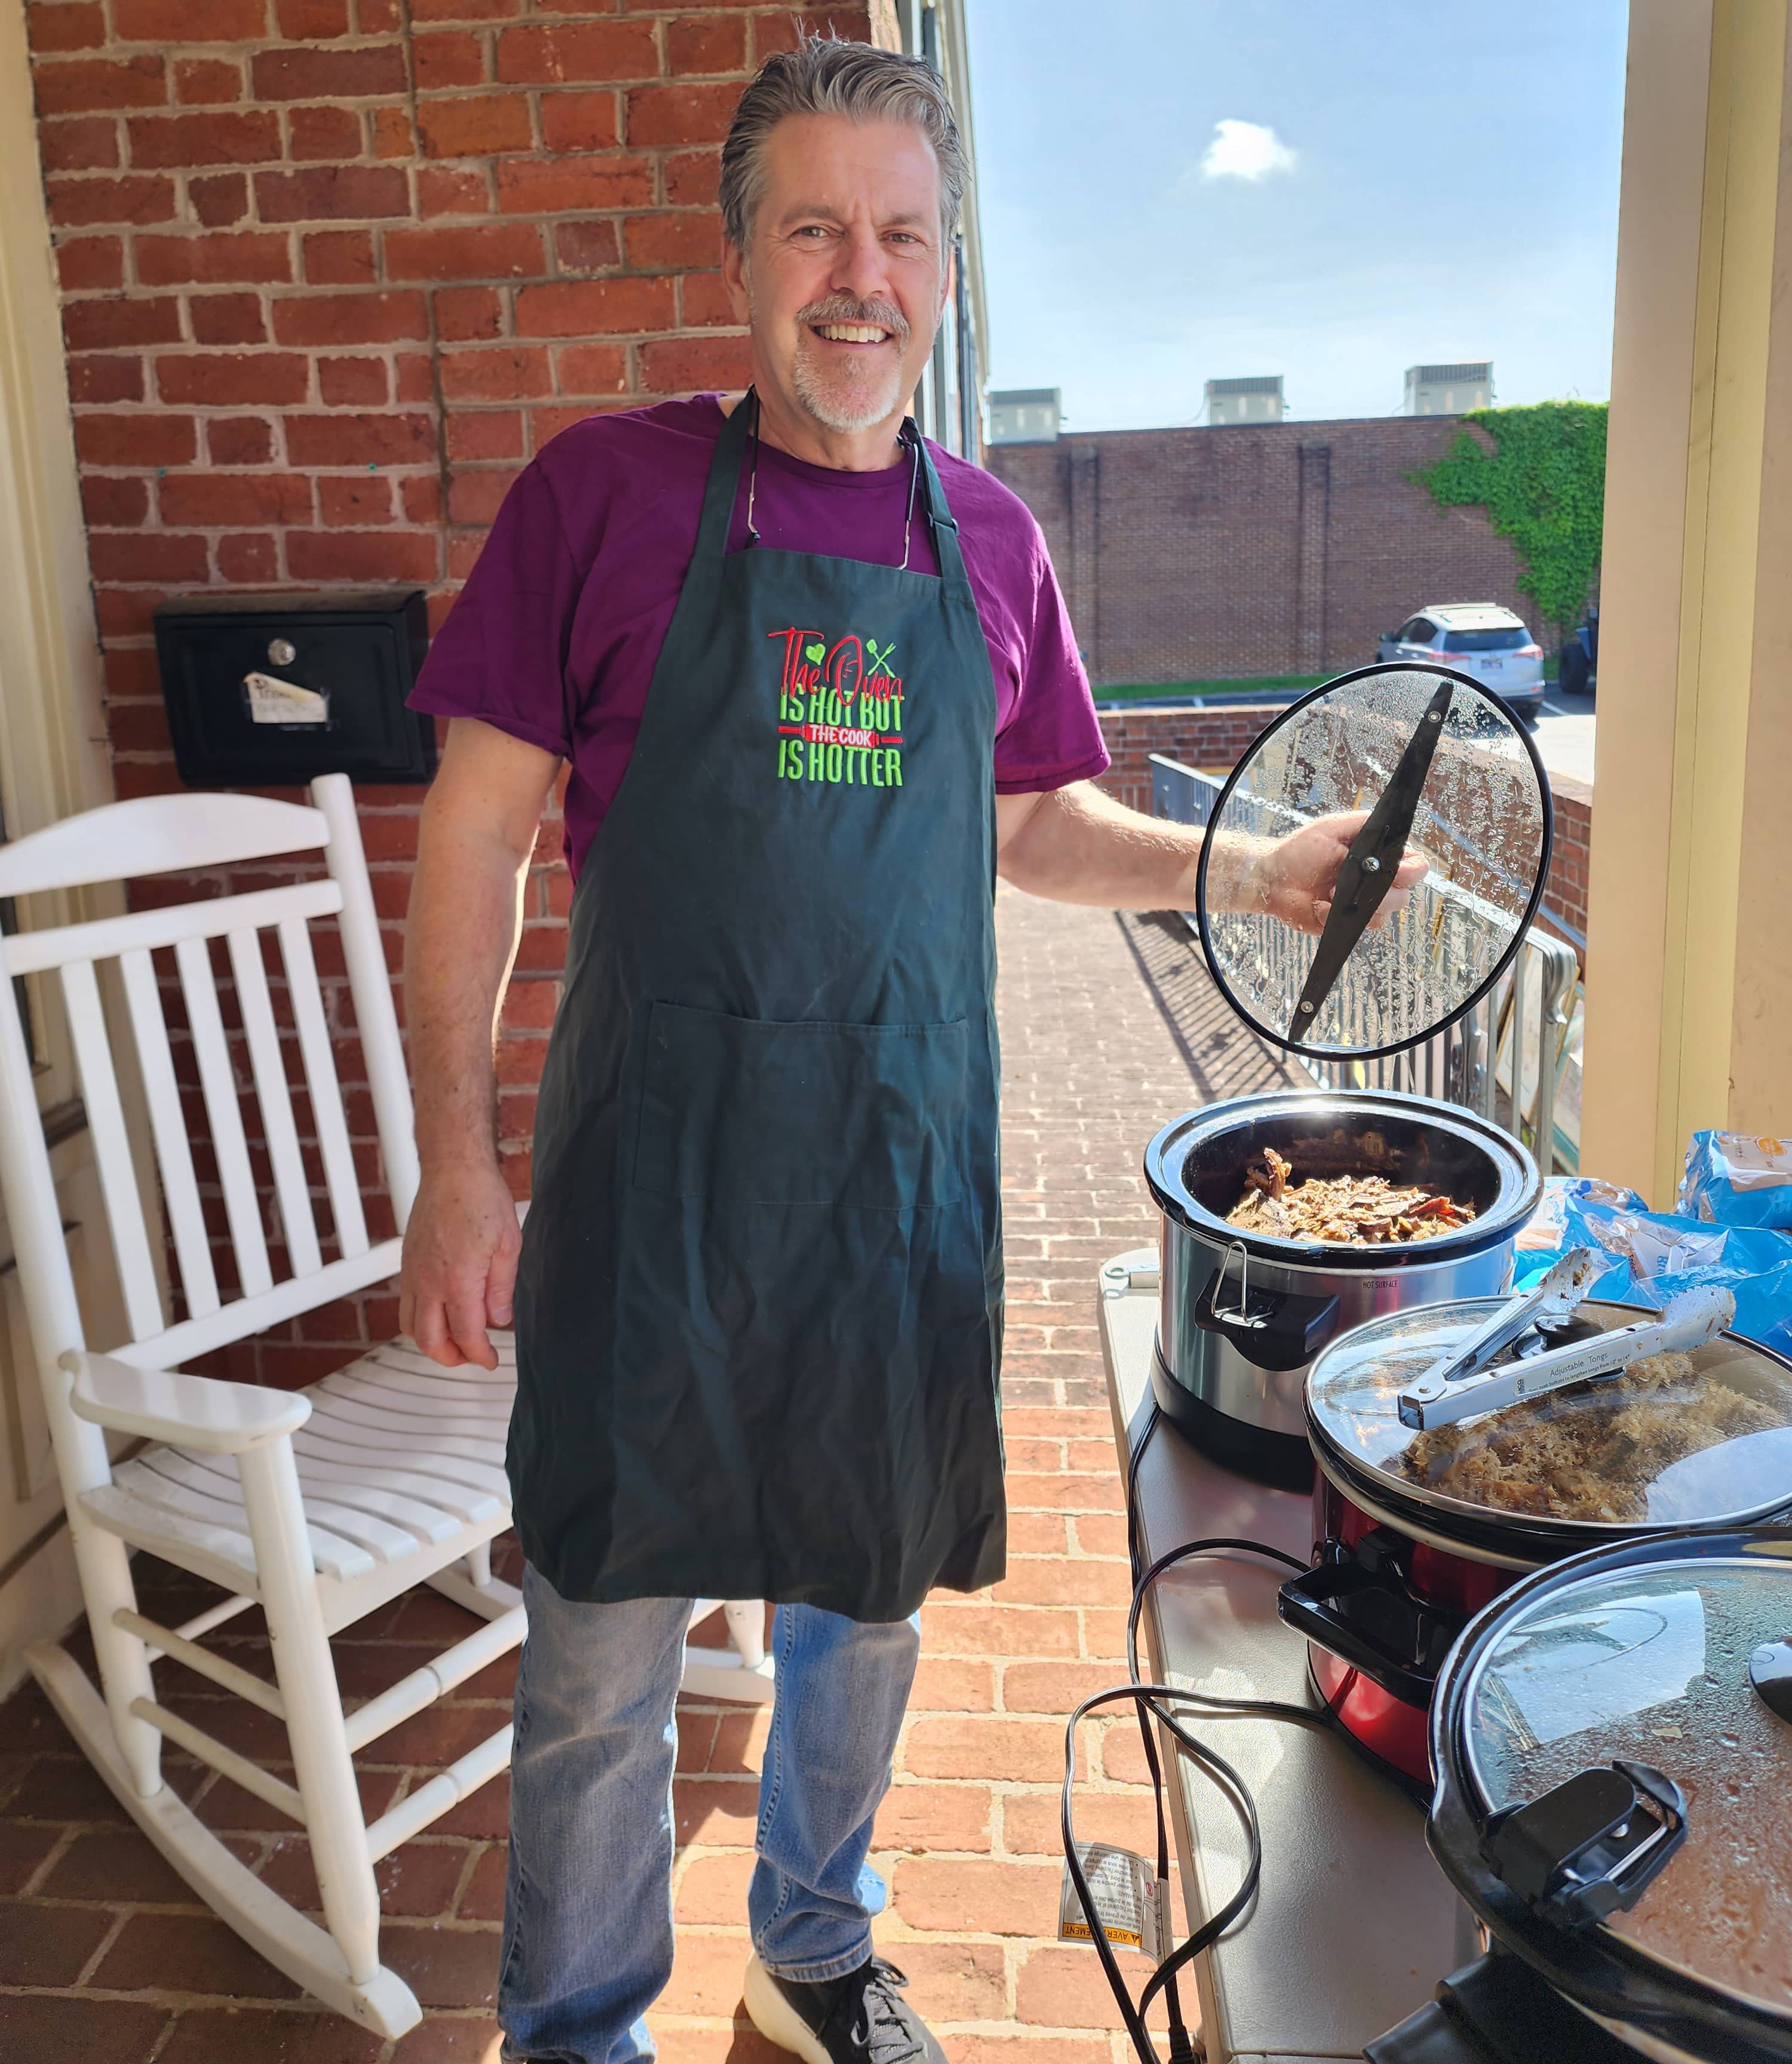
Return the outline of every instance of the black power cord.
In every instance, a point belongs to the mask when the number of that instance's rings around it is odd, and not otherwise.
[[[1278,1702],[1237,1699],[1140,1679],[1137,1647],[1137,1627],[1148,1589],[1171,1566],[1197,1556],[1216,1553],[1255,1554],[1298,1572],[1308,1566],[1273,1546],[1235,1537],[1215,1537],[1185,1542],[1142,1568],[1143,1547],[1137,1511],[1136,1486],[1140,1461],[1163,1415],[1153,1401],[1145,1427],[1128,1456],[1126,1497],[1128,1555],[1133,1587],[1126,1632],[1129,1683],[1093,1695],[1076,1707],[1068,1720],[1060,1826],[1066,1866],[1108,1983],[1116,1999],[1140,2064],[1162,2064],[1144,2022],[1159,1991],[1165,1996],[1169,2038],[1169,2064],[1192,2064],[1197,2053],[1182,2012],[1177,1975],[1244,1915],[1255,1897],[1262,1868],[1261,1830],[1253,1796],[1233,1765],[1190,1731],[1172,1708],[1193,1707],[1331,1731],[1335,1723],[1326,1711]],[[1136,1707],[1156,1808],[1157,1881],[1167,1904],[1170,1853],[1162,1768],[1152,1722],[1156,1719],[1187,1756],[1211,1777],[1239,1816],[1246,1836],[1247,1861],[1241,1884],[1232,1897],[1158,1965],[1135,2004],[1099,1914],[1076,1846],[1072,1819],[1076,1729],[1091,1711],[1130,1699]]]

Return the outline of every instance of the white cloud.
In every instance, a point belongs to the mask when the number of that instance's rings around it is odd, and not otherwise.
[[[1253,183],[1273,174],[1291,171],[1296,163],[1296,152],[1282,143],[1270,127],[1230,118],[1217,122],[1214,135],[1201,162],[1201,176],[1209,180],[1233,179]]]

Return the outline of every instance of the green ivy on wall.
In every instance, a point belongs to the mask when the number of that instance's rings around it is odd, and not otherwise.
[[[1602,538],[1608,404],[1566,401],[1473,411],[1462,419],[1487,433],[1493,449],[1464,429],[1439,461],[1407,477],[1427,489],[1440,506],[1485,506],[1494,531],[1512,542],[1524,566],[1517,583],[1556,627],[1557,643],[1581,620],[1600,563]]]

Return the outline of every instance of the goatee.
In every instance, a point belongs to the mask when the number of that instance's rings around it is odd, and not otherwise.
[[[837,295],[805,307],[797,314],[798,345],[793,370],[793,385],[797,400],[817,423],[836,433],[850,434],[873,427],[897,413],[902,399],[903,355],[910,339],[910,325],[894,301]],[[811,327],[825,324],[852,324],[881,329],[890,333],[891,346],[877,348],[876,356],[859,366],[848,361],[818,365],[814,356]]]

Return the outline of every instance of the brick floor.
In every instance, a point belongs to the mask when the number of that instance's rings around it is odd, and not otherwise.
[[[936,1598],[923,1610],[924,1656],[874,1850],[892,1890],[878,1935],[958,2064],[1124,2064],[1124,2045],[1091,1951],[1055,1941],[1063,1715],[1075,1699],[1120,1677],[1127,1575],[1117,1474],[1092,1305],[1093,1268],[1108,1254],[1155,1237],[1140,1155],[1153,1129],[1195,1100],[1284,1080],[1280,1062],[1237,1038],[1172,923],[1038,903],[1003,888],[1000,898],[1009,1314],[1004,1396],[1013,1527],[1009,1576],[990,1594]],[[498,1780],[382,1863],[384,1953],[427,2008],[421,2028],[389,2045],[313,2008],[193,1900],[80,1760],[34,1688],[0,1706],[0,2056],[47,2064],[490,2064],[507,1793]],[[747,1709],[688,1702],[681,1709],[676,1901],[680,1941],[672,1982],[653,2018],[666,2064],[770,2064],[739,2008],[753,1805],[765,1715]],[[381,1811],[426,1769],[502,1722],[511,1673],[496,1666],[384,1742],[361,1763],[369,1810]],[[240,1856],[302,1905],[312,1883],[305,1840],[256,1800],[177,1756],[169,1776]],[[455,1607],[425,1592],[390,1607],[338,1646],[344,1685],[359,1695],[394,1679],[468,1623]],[[1088,1778],[1080,1812],[1088,1832],[1147,1846],[1151,1832],[1130,1719],[1092,1725],[1082,1748]],[[163,1663],[164,1696],[253,1754],[284,1750],[265,1717]],[[199,1610],[200,1586],[143,1568],[160,1615]],[[216,1637],[239,1661],[266,1668],[264,1643],[246,1619]]]

